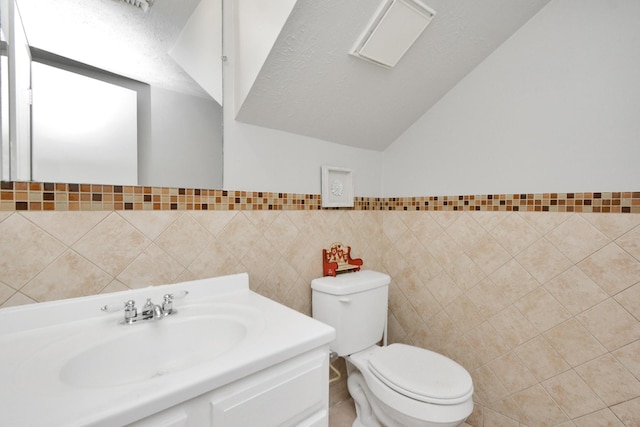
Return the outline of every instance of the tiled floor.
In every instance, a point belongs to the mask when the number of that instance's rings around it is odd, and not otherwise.
[[[329,427],[351,427],[353,422],[356,417],[356,413],[354,403],[352,399],[350,399],[336,404],[331,407],[329,413]]]

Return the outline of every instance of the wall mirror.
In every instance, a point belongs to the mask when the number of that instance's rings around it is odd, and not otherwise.
[[[0,0],[2,40],[0,75],[2,87],[2,145],[0,166],[3,180],[108,184],[222,189],[222,0]]]

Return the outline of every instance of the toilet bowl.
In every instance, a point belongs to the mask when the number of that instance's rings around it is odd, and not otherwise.
[[[335,277],[323,277],[312,281],[312,305],[313,317],[336,328],[336,338],[330,345],[331,350],[347,361],[348,389],[356,404],[357,419],[353,423],[353,427],[404,427],[423,426],[451,427],[461,425],[473,410],[473,383],[470,375],[463,367],[447,357],[425,349],[404,344],[378,345],[386,329],[389,276],[378,272],[365,270],[359,272],[342,274]]]
[[[353,426],[424,427],[452,427],[460,425],[473,411],[473,389],[471,377],[464,368],[451,360],[439,354],[415,347],[399,344],[392,344],[386,347],[375,346],[346,357],[349,372],[348,379],[348,389],[355,402],[358,418]]]

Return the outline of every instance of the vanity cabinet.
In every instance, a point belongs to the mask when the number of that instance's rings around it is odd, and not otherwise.
[[[278,426],[328,427],[328,396],[329,348],[322,347],[267,368],[145,418],[130,425],[137,427],[236,427],[259,426],[263,427]]]

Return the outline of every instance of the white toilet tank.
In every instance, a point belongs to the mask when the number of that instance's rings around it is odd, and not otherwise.
[[[336,339],[330,344],[330,348],[340,356],[345,356],[359,352],[379,342],[382,338],[387,318],[388,290],[390,279],[389,275],[369,270],[364,270],[357,272],[340,274],[335,277],[323,277],[312,280],[312,314],[314,318],[335,328],[336,332]]]

